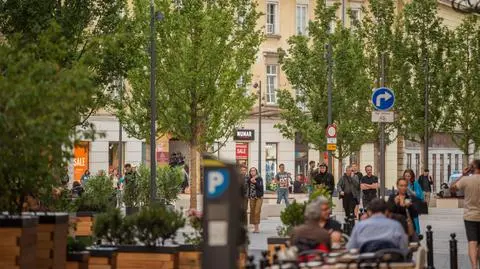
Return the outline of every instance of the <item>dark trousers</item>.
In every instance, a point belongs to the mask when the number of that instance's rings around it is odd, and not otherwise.
[[[345,193],[343,199],[343,207],[345,212],[345,216],[347,217],[351,215],[354,215],[354,210],[356,206],[356,201],[352,193]]]
[[[363,199],[363,208],[366,209],[367,209],[369,204],[371,204],[369,203],[377,197],[375,196],[368,196],[364,195],[362,199]]]

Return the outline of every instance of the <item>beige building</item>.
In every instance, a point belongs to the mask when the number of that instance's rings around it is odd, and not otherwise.
[[[278,62],[277,48],[288,49],[287,41],[291,36],[299,34],[308,34],[308,21],[313,19],[316,4],[316,0],[258,0],[258,9],[264,14],[259,21],[259,27],[263,27],[267,38],[262,44],[255,63],[252,69],[253,74],[252,83],[261,82],[262,105],[261,135],[259,133],[258,101],[250,118],[240,127],[255,133],[254,138],[249,141],[231,139],[217,154],[221,158],[257,167],[261,158],[261,173],[267,181],[273,177],[280,163],[285,164],[286,170],[296,175],[304,173],[308,161],[326,162],[325,153],[311,150],[297,141],[285,139],[273,125],[279,122],[276,90],[281,89],[290,89],[293,95],[298,94],[290,85]],[[447,136],[438,133],[432,140],[430,152],[430,169],[436,181],[437,186],[448,179],[449,174],[462,168],[462,153]],[[398,175],[407,167],[412,168],[415,172],[420,172],[420,146],[400,139],[387,146],[386,157],[386,187],[390,188],[394,185]],[[327,0],[327,6],[337,2],[341,4],[336,16],[347,28],[355,20],[362,20],[362,5],[366,5],[368,1],[358,0],[339,0],[333,1]],[[373,143],[363,145],[360,152],[343,163],[334,162],[333,172],[337,179],[339,170],[343,171],[344,167],[351,162],[358,162],[361,168],[368,164],[375,165],[375,156],[377,152]],[[460,23],[463,15],[453,10],[448,0],[438,0],[438,13],[444,20],[445,25],[454,28]],[[397,10],[403,8],[408,1],[398,0],[397,5]],[[257,143],[260,135],[262,144]],[[259,90],[252,87],[252,91]]]

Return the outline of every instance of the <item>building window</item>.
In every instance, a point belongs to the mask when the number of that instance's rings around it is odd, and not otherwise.
[[[295,89],[295,98],[297,105],[298,108],[303,111],[306,111],[306,106],[304,98],[304,91],[300,89]]]
[[[411,169],[412,167],[412,154],[408,153],[407,156],[407,169]]]
[[[334,20],[330,22],[328,28],[328,32],[332,34],[335,32],[337,22],[335,21],[337,20]]]
[[[455,154],[455,172],[459,172],[459,154]]]
[[[296,6],[296,34],[299,35],[306,35],[307,26],[308,18],[308,6],[303,4]]]
[[[444,154],[440,154],[440,184],[442,184],[446,181],[444,179],[445,163],[444,158]]]
[[[276,104],[276,93],[278,86],[278,66],[276,65],[267,65],[267,79],[266,100],[267,104]]]
[[[278,34],[279,30],[278,23],[278,3],[274,2],[268,2],[267,5],[267,23],[266,28],[267,34]]]
[[[433,154],[432,157],[432,162],[433,168],[432,166],[433,170],[432,173],[433,181],[434,185],[433,183],[433,191],[436,191],[436,183],[437,167],[437,163],[436,154]]]
[[[415,154],[415,174],[417,175],[419,174],[420,166],[420,154]]]
[[[266,173],[265,177],[267,189],[273,190],[270,186],[273,179],[276,173],[277,165],[277,148],[278,144],[276,143],[271,143],[267,142],[266,145],[265,149],[266,155],[265,171]]]
[[[110,172],[110,170],[117,169],[119,168],[119,161],[120,163],[119,156],[119,146],[119,142],[109,142],[109,171],[104,171],[106,172]],[[122,154],[121,167],[123,167],[125,163],[125,142],[123,142],[122,145]]]
[[[359,9],[352,9],[350,13],[350,26],[352,29],[356,29],[360,25],[361,17],[361,10]]]

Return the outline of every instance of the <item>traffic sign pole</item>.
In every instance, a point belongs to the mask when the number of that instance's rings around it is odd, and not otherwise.
[[[384,122],[380,122],[380,179],[381,177],[380,184],[380,197],[384,199],[385,199],[386,176],[385,161],[385,124]],[[385,83],[385,56],[384,52],[382,52],[381,57],[381,77],[380,81],[381,83],[381,87],[384,87]]]

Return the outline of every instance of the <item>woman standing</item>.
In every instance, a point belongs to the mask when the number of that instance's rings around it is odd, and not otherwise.
[[[389,202],[392,213],[398,214],[404,216],[407,222],[412,221],[414,225],[416,234],[420,234],[420,226],[418,216],[418,212],[412,200],[417,198],[411,193],[408,188],[407,171],[404,172],[404,177],[397,179],[397,193],[392,194],[389,198]]]
[[[263,180],[259,174],[257,169],[253,166],[249,171],[249,176],[247,193],[250,205],[250,224],[254,224],[254,233],[259,233],[259,228],[260,218],[264,192]]]

